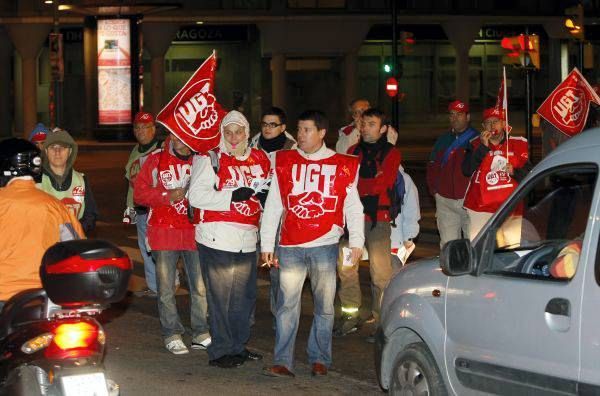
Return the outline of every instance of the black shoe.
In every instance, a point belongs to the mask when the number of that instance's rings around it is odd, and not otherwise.
[[[210,360],[209,361],[209,365],[211,366],[215,366],[221,368],[230,368],[237,367],[242,364],[235,364],[237,363],[232,357],[228,355],[224,355],[216,359]]]
[[[245,361],[249,360],[250,361],[259,361],[263,359],[263,355],[259,354],[260,353],[249,351],[248,349],[244,349],[244,351],[237,355],[235,355],[241,358]]]
[[[228,356],[230,357],[233,367],[239,367],[244,364],[246,360],[247,359],[240,355],[232,355]]]
[[[333,336],[337,338],[338,337],[342,337],[355,332],[359,329],[360,325],[358,316],[343,315],[340,319],[335,328],[333,332]]]

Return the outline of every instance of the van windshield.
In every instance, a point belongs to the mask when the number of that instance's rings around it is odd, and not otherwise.
[[[527,249],[536,248],[544,244],[564,240],[574,239],[582,236],[585,231],[593,197],[597,176],[597,171],[594,165],[575,168],[570,168],[551,173],[533,183],[523,198],[514,203],[513,212],[506,218],[497,232],[496,249]]]
[[[511,209],[491,232],[495,232],[496,244],[494,258],[486,272],[524,276],[537,276],[552,279],[568,280],[574,276],[587,226],[597,179],[597,166],[588,164],[582,164],[554,169],[531,181],[517,200],[511,204]]]

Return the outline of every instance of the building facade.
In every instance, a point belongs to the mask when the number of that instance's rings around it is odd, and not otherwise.
[[[141,6],[133,2],[63,1],[46,4],[43,0],[3,2],[0,8],[0,122],[0,136],[26,135],[37,121],[48,123],[57,118],[60,125],[79,137],[128,138],[128,125],[102,127],[98,122],[97,21],[104,18],[127,17],[132,19],[132,49],[134,90],[133,112],[140,107],[156,113],[169,101],[214,48],[219,59],[216,81],[216,97],[227,109],[241,109],[248,117],[256,131],[261,111],[274,104],[288,110],[292,127],[298,113],[307,108],[323,108],[337,128],[347,121],[347,104],[355,97],[364,97],[389,112],[392,103],[385,93],[385,80],[391,75],[382,69],[390,61],[392,29],[389,0],[233,0],[181,1],[176,3],[146,1]],[[411,33],[415,43],[401,43],[398,48],[400,69],[390,73],[398,75],[401,95],[400,122],[406,124],[433,123],[445,120],[447,102],[456,98],[469,101],[474,113],[495,102],[501,74],[504,51],[500,45],[501,38],[527,32],[539,35],[541,66],[534,79],[534,107],[540,104],[553,87],[578,63],[579,46],[564,27],[564,9],[572,4],[566,1],[423,0],[398,0],[398,31]],[[594,66],[600,61],[597,45],[598,0],[585,3],[586,38],[588,42],[585,74],[593,85],[599,77]],[[53,60],[48,35],[53,29],[62,33],[64,79],[60,85],[53,84]],[[523,70],[508,66],[511,107],[518,112],[525,104]],[[51,94],[58,100],[56,108],[51,108]]]

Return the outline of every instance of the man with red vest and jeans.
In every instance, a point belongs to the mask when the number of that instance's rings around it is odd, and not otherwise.
[[[400,151],[388,142],[387,131],[388,127],[384,113],[377,109],[372,108],[363,112],[360,122],[360,141],[349,149],[347,153],[358,156],[360,163],[358,190],[365,214],[365,239],[369,257],[372,297],[372,306],[371,310],[375,323],[379,317],[379,306],[380,296],[392,275],[391,256],[391,223],[390,212],[392,195],[401,159]],[[342,305],[342,320],[336,330],[336,336],[345,335],[355,328],[361,303],[361,295],[357,264],[351,266],[343,261],[337,266],[341,282],[339,294]]]
[[[436,219],[440,237],[440,247],[450,240],[460,239],[461,235],[466,238],[469,234],[469,219],[466,211],[463,206],[463,201],[470,178],[462,174],[462,163],[464,159],[465,151],[471,139],[477,137],[479,132],[469,125],[470,121],[469,105],[461,101],[455,100],[449,104],[448,108],[450,125],[450,130],[441,135],[436,141],[429,158],[426,175],[427,184],[430,194],[434,196],[436,205]]]
[[[199,222],[196,228],[196,239],[201,262],[207,281],[210,328],[212,342],[208,350],[210,365],[222,368],[230,368],[239,366],[248,360],[261,360],[262,356],[245,348],[250,336],[250,317],[256,301],[256,276],[258,227],[262,210],[261,202],[266,194],[265,189],[270,177],[270,160],[263,150],[248,147],[249,124],[243,114],[235,110],[228,113],[220,124],[221,142],[218,150],[195,158],[189,197],[191,205],[200,210]]]
[[[148,244],[156,265],[158,293],[158,308],[162,334],[167,349],[174,354],[184,354],[189,352],[182,339],[185,330],[179,318],[175,298],[175,282],[178,258],[182,256],[189,287],[191,310],[192,348],[205,350],[211,342],[206,318],[207,314],[206,292],[194,238],[194,225],[189,221],[187,213],[188,203],[186,196],[190,180],[193,152],[178,138],[172,134],[164,144],[164,148],[156,150],[148,156],[134,182],[134,202],[149,208],[147,223],[147,234]]]
[[[469,237],[472,241],[495,212],[516,188],[518,184],[532,168],[528,160],[528,143],[525,138],[509,135],[505,129],[504,114],[502,110],[497,108],[489,108],[484,111],[483,118],[483,130],[479,136],[473,139],[467,149],[462,169],[465,176],[470,176],[471,180],[465,196],[464,204],[470,220],[470,233]],[[511,221],[505,222],[499,235],[503,240],[502,244],[506,246],[520,242],[520,217],[517,210]]]
[[[359,163],[356,157],[336,153],[325,146],[324,141],[328,125],[325,115],[319,111],[306,111],[298,117],[298,148],[294,150],[282,150],[275,154],[275,170],[261,225],[261,257],[265,264],[279,266],[280,278],[276,317],[276,338],[273,365],[264,369],[264,375],[280,377],[293,377],[294,348],[301,308],[300,304],[303,285],[307,274],[310,278],[314,304],[314,316],[309,338],[307,352],[313,375],[326,375],[331,362],[332,331],[334,319],[334,301],[336,285],[336,268],[339,238],[343,235],[346,224],[349,231],[349,245],[352,250],[351,261],[355,263],[360,259],[364,242],[364,216],[356,185]],[[278,250],[274,252],[277,231],[281,222]]]

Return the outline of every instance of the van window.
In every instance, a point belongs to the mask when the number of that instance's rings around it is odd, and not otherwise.
[[[528,277],[551,280],[568,281],[574,276],[576,272],[597,178],[597,169],[595,165],[580,165],[576,167],[563,167],[550,171],[538,178],[530,181],[527,187],[511,205],[511,211],[498,221],[493,222],[498,225],[487,231],[495,233],[495,251],[493,261],[485,272],[511,276]]]

